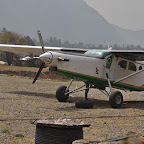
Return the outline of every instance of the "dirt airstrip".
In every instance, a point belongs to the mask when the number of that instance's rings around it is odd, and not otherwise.
[[[124,104],[121,109],[112,109],[109,104],[108,98],[96,89],[91,89],[89,93],[89,97],[95,104],[93,109],[79,109],[75,108],[75,101],[80,100],[84,98],[84,92],[80,92],[72,95],[66,103],[60,103],[56,100],[55,96],[55,92],[58,87],[62,85],[68,85],[69,81],[43,80],[37,80],[36,84],[32,85],[32,78],[14,76],[10,75],[0,74],[0,144],[16,144],[14,143],[23,144],[33,144],[35,136],[35,125],[31,124],[30,120],[45,118],[78,118],[90,123],[92,125],[88,128],[84,128],[84,139],[92,141],[102,141],[107,139],[120,138],[130,136],[144,135],[144,92],[126,92],[122,91],[124,98]],[[74,82],[71,88],[71,90],[83,84],[82,82]]]

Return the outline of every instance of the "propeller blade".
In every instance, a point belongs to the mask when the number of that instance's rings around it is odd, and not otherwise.
[[[40,67],[39,70],[36,75],[34,79],[32,84],[34,84],[39,76],[41,72],[45,65],[45,63],[43,62]]]
[[[44,44],[42,36],[40,31],[38,29],[37,33],[41,44],[43,53],[45,53],[44,46]],[[39,70],[36,75],[33,81],[33,85],[35,83],[41,72],[45,65],[45,62],[43,62],[40,67]]]
[[[43,53],[45,53],[44,46],[44,44],[42,36],[40,30],[38,30],[37,33],[42,47]]]

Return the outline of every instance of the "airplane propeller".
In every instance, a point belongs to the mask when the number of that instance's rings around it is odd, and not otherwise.
[[[40,31],[38,29],[37,33],[42,47],[43,53],[45,53],[44,46],[44,44],[42,36]]]
[[[41,72],[45,65],[45,63],[43,62],[40,67],[39,70],[36,75],[33,81],[33,85],[35,83]]]
[[[40,67],[33,81],[33,85],[35,83],[41,72],[45,65],[45,62],[43,62]],[[45,53],[44,45],[42,36],[40,31],[38,29],[37,33],[41,44],[43,53]]]

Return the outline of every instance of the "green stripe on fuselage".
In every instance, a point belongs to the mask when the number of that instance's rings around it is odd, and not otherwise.
[[[58,74],[63,75],[69,78],[83,81],[91,84],[96,85],[96,87],[101,88],[108,87],[108,81],[105,79],[103,79],[96,77],[86,75],[73,72],[62,70],[58,69],[57,71],[51,71],[50,69],[50,72],[54,72]],[[138,87],[130,85],[126,85],[121,83],[115,83],[111,82],[112,87],[115,88],[122,89],[126,89],[132,91],[144,91],[144,88],[142,87]]]

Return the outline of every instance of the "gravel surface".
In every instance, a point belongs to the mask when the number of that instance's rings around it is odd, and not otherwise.
[[[144,135],[144,92],[127,92],[121,91],[124,96],[124,103],[121,109],[112,109],[109,104],[108,98],[96,89],[90,89],[89,96],[90,100],[94,101],[94,109],[79,109],[75,108],[75,101],[84,99],[84,92],[80,92],[75,94],[72,94],[66,103],[60,103],[56,100],[55,96],[55,92],[58,87],[62,85],[66,85],[67,86],[69,82],[60,81],[44,80],[38,80],[33,86],[31,78],[12,76],[1,74],[0,79],[1,83],[0,84],[0,144],[11,144],[15,143],[26,144],[33,144],[35,136],[35,125],[31,124],[30,121],[34,121],[35,119],[50,118],[74,118],[81,119],[91,124],[91,126],[83,129],[84,131],[84,139],[92,141],[102,141],[108,139],[125,137],[135,135]],[[74,82],[71,89],[73,89],[84,84],[81,82]]]

